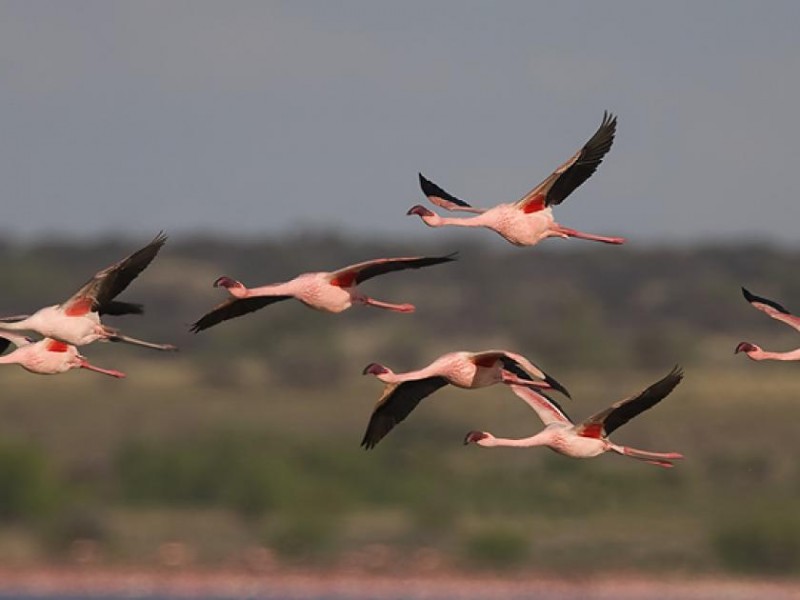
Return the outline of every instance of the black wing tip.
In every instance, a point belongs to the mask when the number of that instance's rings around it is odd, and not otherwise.
[[[602,119],[601,127],[616,127],[617,123],[617,116],[608,110],[604,110],[603,121]]]
[[[419,183],[421,188],[424,195],[429,196],[440,196],[443,190],[437,185],[419,173]]]
[[[665,390],[662,397],[665,397],[670,394],[673,390],[683,379],[685,375],[682,367],[676,364],[668,374],[653,385],[656,386],[665,386]]]
[[[772,300],[753,294],[748,290],[742,286],[742,292],[746,300],[750,303],[761,303],[767,305],[784,314],[791,314],[785,307],[778,303]]]

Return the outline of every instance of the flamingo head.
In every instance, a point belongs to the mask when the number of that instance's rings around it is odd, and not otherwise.
[[[435,213],[425,207],[421,205],[416,205],[409,209],[406,215],[417,215],[421,217],[431,217],[435,216]]]
[[[465,437],[463,442],[465,446],[471,443],[479,443],[480,441],[488,438],[489,434],[484,432],[478,431],[473,431],[468,432]]]
[[[241,286],[241,283],[231,278],[226,276],[221,276],[213,283],[213,287],[224,287],[229,290],[232,287]]]
[[[761,349],[757,346],[748,342],[740,342],[737,346],[735,350],[735,354],[742,352],[748,353]]]
[[[384,374],[388,373],[391,371],[384,366],[374,362],[367,365],[362,372],[363,376],[369,374],[378,376]]]

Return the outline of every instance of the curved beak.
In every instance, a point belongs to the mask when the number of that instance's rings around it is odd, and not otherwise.
[[[433,212],[421,205],[416,205],[409,209],[406,215],[417,215],[421,217],[426,216],[433,216]]]

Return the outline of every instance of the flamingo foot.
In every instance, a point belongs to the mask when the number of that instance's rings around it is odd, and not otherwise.
[[[95,366],[87,362],[80,363],[80,368],[86,369],[95,372],[107,375],[112,377],[119,378],[125,378],[126,374],[122,372],[115,370],[103,369]]]
[[[557,226],[556,232],[564,237],[571,237],[615,245],[620,245],[626,242],[625,238],[617,236],[602,236],[583,232],[573,229],[561,226]]]

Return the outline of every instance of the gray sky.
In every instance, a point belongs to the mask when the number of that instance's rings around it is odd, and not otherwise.
[[[162,228],[174,234],[201,231],[250,236],[304,227],[336,226],[352,233],[440,236],[404,212],[423,199],[415,177],[419,170],[457,196],[482,206],[517,199],[581,146],[598,126],[605,108],[619,115],[618,139],[599,171],[555,211],[562,224],[598,233],[631,235],[638,241],[757,238],[798,245],[800,134],[800,2],[452,2],[299,2],[35,1],[0,1],[0,175],[2,195],[0,230],[20,237],[105,235],[115,232],[149,235]],[[492,239],[489,232],[461,231],[462,235]]]

